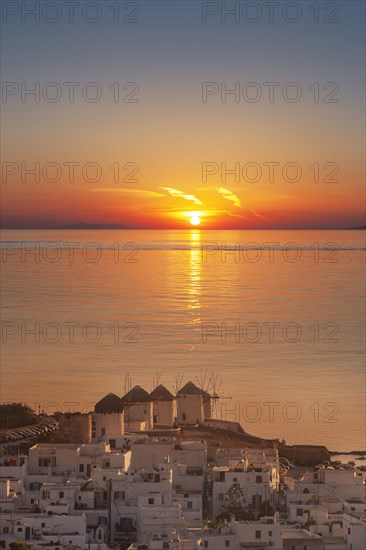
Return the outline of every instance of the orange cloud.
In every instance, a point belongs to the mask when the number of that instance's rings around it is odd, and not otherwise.
[[[238,207],[239,209],[242,205],[240,199],[231,191],[226,188],[222,187],[219,188],[217,188],[217,191],[226,199],[232,202],[233,202],[234,206]]]
[[[143,198],[147,198],[164,197],[164,194],[151,191],[138,189],[128,188],[123,189],[119,188],[97,188],[90,191],[95,192],[105,192],[109,193],[125,195],[142,197]]]
[[[258,213],[253,209],[249,209],[251,210],[249,211],[253,213],[255,217],[257,217],[266,221],[271,221],[269,220],[265,217]]]
[[[193,195],[189,194],[187,194],[179,190],[169,187],[160,187],[160,190],[161,189],[168,192],[171,196],[184,198],[186,200],[191,201],[198,205],[202,205],[203,204],[198,198]]]

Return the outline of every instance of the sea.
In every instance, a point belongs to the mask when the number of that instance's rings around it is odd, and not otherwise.
[[[212,395],[213,414],[218,418],[239,422],[247,433],[270,439],[283,439],[289,444],[325,445],[334,452],[365,451],[365,232],[361,230],[315,231],[246,230],[208,231],[200,229],[174,230],[97,230],[3,230],[1,246],[1,309],[2,349],[1,402],[25,402],[37,411],[88,411],[107,393],[123,396],[132,386],[139,385],[151,392],[157,384],[164,384],[174,395],[189,379]]]

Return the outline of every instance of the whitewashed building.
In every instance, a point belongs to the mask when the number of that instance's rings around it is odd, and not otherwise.
[[[316,503],[324,506],[332,513],[342,513],[343,509],[343,502],[350,499],[355,499],[363,501],[365,499],[366,483],[364,478],[361,472],[354,470],[344,470],[328,468],[311,471],[307,471],[299,480],[290,480],[289,487],[286,493],[287,499],[289,501]]]

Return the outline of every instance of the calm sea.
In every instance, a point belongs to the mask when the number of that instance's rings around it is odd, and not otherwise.
[[[2,234],[2,401],[22,401],[50,412],[57,410],[88,410],[94,402],[110,391],[122,396],[130,385],[138,384],[151,391],[157,381],[164,384],[173,392],[186,381],[192,380],[217,396],[214,407],[217,417],[239,421],[248,433],[271,438],[284,438],[289,443],[326,444],[329,449],[341,451],[365,449],[365,361],[364,318],[365,235],[364,231],[106,231],[9,231]]]

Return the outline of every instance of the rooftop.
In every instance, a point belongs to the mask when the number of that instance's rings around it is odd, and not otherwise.
[[[313,534],[310,532],[304,529],[289,529],[287,530],[283,530],[282,533],[282,538],[287,539],[316,539],[321,538],[317,535]]]
[[[210,400],[211,396],[206,391],[196,386],[192,381],[189,381],[178,391],[178,395],[202,395],[204,401]]]
[[[174,397],[171,393],[164,385],[160,384],[151,392],[150,396],[152,400],[165,401],[173,401]]]
[[[104,397],[98,402],[96,403],[95,408],[95,412],[104,414],[113,413],[118,413],[123,411],[123,402],[118,396],[113,393],[110,393]]]
[[[150,402],[153,400],[147,391],[140,386],[136,385],[127,393],[121,398],[121,400],[124,406],[125,405],[131,403],[145,403]]]

